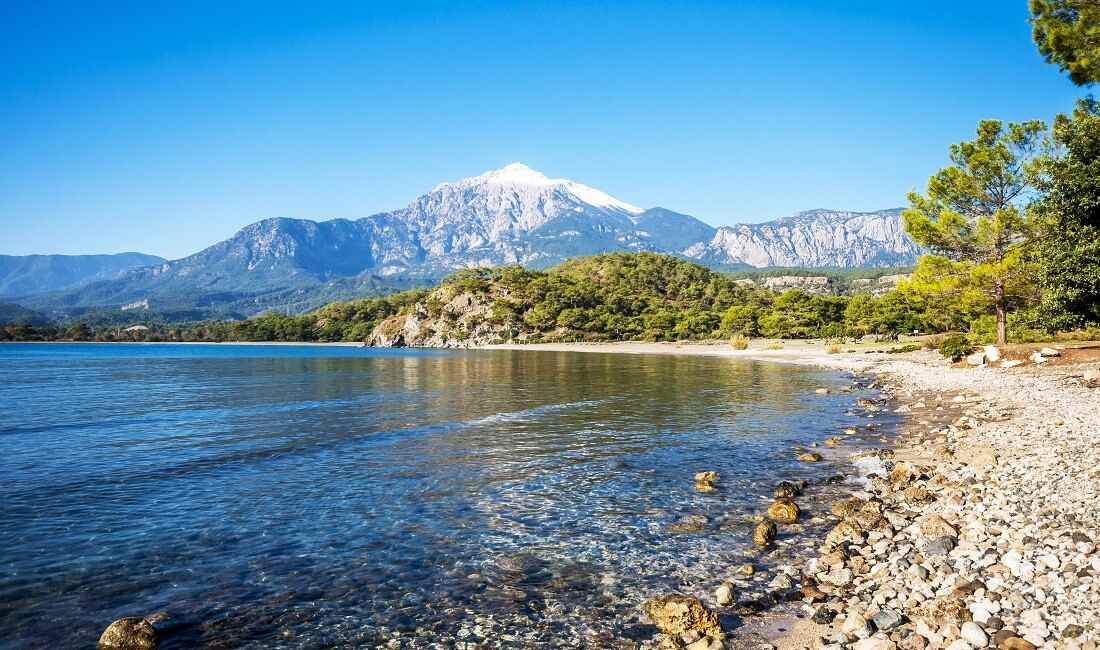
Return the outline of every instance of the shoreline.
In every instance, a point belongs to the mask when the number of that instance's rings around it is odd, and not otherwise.
[[[1100,468],[1100,389],[1096,388],[1097,363],[1009,368],[954,367],[936,353],[871,354],[848,351],[829,355],[821,344],[787,344],[782,350],[733,350],[721,344],[672,343],[488,345],[488,348],[567,352],[699,355],[817,366],[871,378],[894,412],[905,416],[869,487],[832,506],[835,527],[822,541],[820,555],[806,562],[790,605],[747,618],[727,639],[728,647],[882,650],[976,650],[980,648],[1094,650],[1100,638]]]

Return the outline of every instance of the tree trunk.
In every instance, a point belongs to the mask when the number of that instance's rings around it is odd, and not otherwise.
[[[997,344],[1002,346],[1006,344],[1006,313],[1003,300],[998,300],[996,307]]]

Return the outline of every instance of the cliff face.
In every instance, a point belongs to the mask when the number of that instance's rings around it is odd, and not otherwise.
[[[783,266],[792,267],[835,267],[839,268],[901,266],[912,264],[922,251],[905,233],[901,221],[899,209],[867,213],[821,210],[804,212],[792,217],[759,224],[744,224],[719,228],[710,242],[695,244],[683,252],[686,256],[708,264],[732,264],[740,262],[755,267]]]

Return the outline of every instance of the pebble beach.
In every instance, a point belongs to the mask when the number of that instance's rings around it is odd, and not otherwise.
[[[1100,633],[1100,560],[1097,550],[1100,461],[1100,391],[1093,387],[1089,368],[952,368],[929,353],[850,366],[877,379],[895,411],[908,416],[895,448],[882,451],[880,471],[870,478],[867,489],[831,507],[838,523],[823,541],[820,555],[803,566],[801,615],[792,634],[773,640],[777,647],[856,648],[860,650],[1007,648],[1094,648]]]

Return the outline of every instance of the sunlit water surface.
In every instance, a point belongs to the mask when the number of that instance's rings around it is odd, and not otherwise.
[[[853,423],[852,395],[816,395],[814,388],[847,385],[845,376],[819,370],[714,358],[505,351],[439,352],[307,347],[57,344],[0,347],[0,647],[90,647],[111,619],[166,612],[165,647],[370,647],[398,639],[394,648],[463,643],[600,646],[653,634],[639,621],[638,602],[672,589],[703,595],[749,555],[750,517],[778,478],[820,479],[838,471],[834,463],[796,464],[792,450]],[[701,469],[721,471],[723,488],[712,495],[694,491],[690,476]],[[708,531],[677,535],[666,528],[686,514],[708,515]]]

